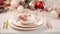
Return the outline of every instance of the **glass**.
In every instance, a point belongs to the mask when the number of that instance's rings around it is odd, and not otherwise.
[[[60,0],[44,0],[46,6],[47,4],[47,7],[50,11],[51,9],[52,8],[58,8],[56,9],[60,8]]]
[[[44,0],[46,6],[50,13],[50,17],[55,18],[60,18],[58,16],[60,12],[60,0]]]

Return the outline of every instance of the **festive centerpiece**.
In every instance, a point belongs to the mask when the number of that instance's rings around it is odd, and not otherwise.
[[[3,4],[5,4],[3,0],[0,0],[0,13],[6,12],[8,10],[5,9],[5,5]]]

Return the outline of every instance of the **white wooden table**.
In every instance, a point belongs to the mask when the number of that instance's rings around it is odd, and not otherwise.
[[[0,14],[0,32],[3,34],[9,34],[7,33],[16,34],[49,34],[47,33],[51,34],[55,33],[53,34],[60,34],[60,20],[52,19],[50,20],[50,24],[51,23],[53,28],[52,29],[48,29],[46,26],[41,29],[34,31],[19,31],[15,30],[10,27],[8,27],[8,30],[4,30],[3,28],[3,24],[5,20],[9,19],[11,17],[16,13],[14,12],[6,12],[8,13],[4,13]]]

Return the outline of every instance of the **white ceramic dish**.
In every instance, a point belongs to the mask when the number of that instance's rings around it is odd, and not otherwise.
[[[40,28],[46,24],[46,19],[43,18],[41,17],[40,14],[36,13],[32,11],[27,13],[25,11],[24,13],[20,13],[13,17],[8,20],[9,23],[9,22],[11,27],[15,28],[15,29],[21,29],[21,30],[34,30]],[[23,17],[26,17],[26,21],[25,22]],[[22,15],[23,17],[21,17]],[[23,20],[21,21],[21,20]],[[26,16],[27,16],[27,17]],[[23,18],[23,19],[22,18]],[[23,21],[23,22],[22,22]]]
[[[11,22],[10,24],[10,28],[11,27],[17,30],[28,31],[39,29],[46,25],[46,22],[40,26],[34,28],[30,28],[18,27],[14,26]]]
[[[21,21],[20,23],[14,22],[16,21],[12,22],[14,20],[9,20],[11,21],[8,21],[10,26],[15,29],[22,30],[35,30],[41,28],[45,25],[46,25],[46,21],[45,21],[41,23],[39,24],[41,25],[33,26],[26,26],[21,24]],[[15,24],[15,25],[14,26],[14,24]]]
[[[15,18],[11,18],[11,20],[10,18],[8,22],[13,24],[17,26],[28,27],[34,27],[42,25],[46,20],[42,19],[40,21],[29,24],[25,24],[28,25],[28,26],[23,25],[22,22],[19,21]]]

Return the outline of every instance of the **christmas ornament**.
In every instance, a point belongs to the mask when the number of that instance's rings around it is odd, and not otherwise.
[[[27,20],[27,16],[25,15],[21,15],[19,18],[20,20],[25,21]]]
[[[24,8],[24,7],[20,5],[21,6],[17,7],[17,9],[19,12],[23,12]]]
[[[24,2],[19,2],[19,6],[20,5],[24,6]]]
[[[26,0],[20,0],[19,5],[20,5],[24,6],[25,2],[24,1]]]
[[[60,14],[58,14],[58,17],[60,17]]]
[[[7,0],[5,3],[7,7],[11,5],[10,4],[11,0]]]
[[[8,7],[11,5],[7,3],[5,3],[7,8]]]
[[[43,2],[41,1],[35,3],[35,8],[44,9]]]
[[[16,9],[18,7],[20,0],[11,0],[10,5],[11,7]]]
[[[4,5],[4,2],[2,1],[0,1],[0,5]]]
[[[30,4],[28,3],[32,0],[25,0],[25,4]]]
[[[8,10],[5,10],[4,3],[4,1],[2,0],[0,0],[0,13],[6,12]]]
[[[30,8],[29,6],[29,2],[30,4],[31,0],[25,0],[25,3],[24,8]]]
[[[57,18],[58,17],[58,13],[57,10],[52,10],[50,13],[51,16]]]
[[[29,7],[32,9],[34,9],[35,3],[36,2],[32,1],[29,3]]]
[[[4,9],[4,2],[2,1],[0,1],[0,9]]]

